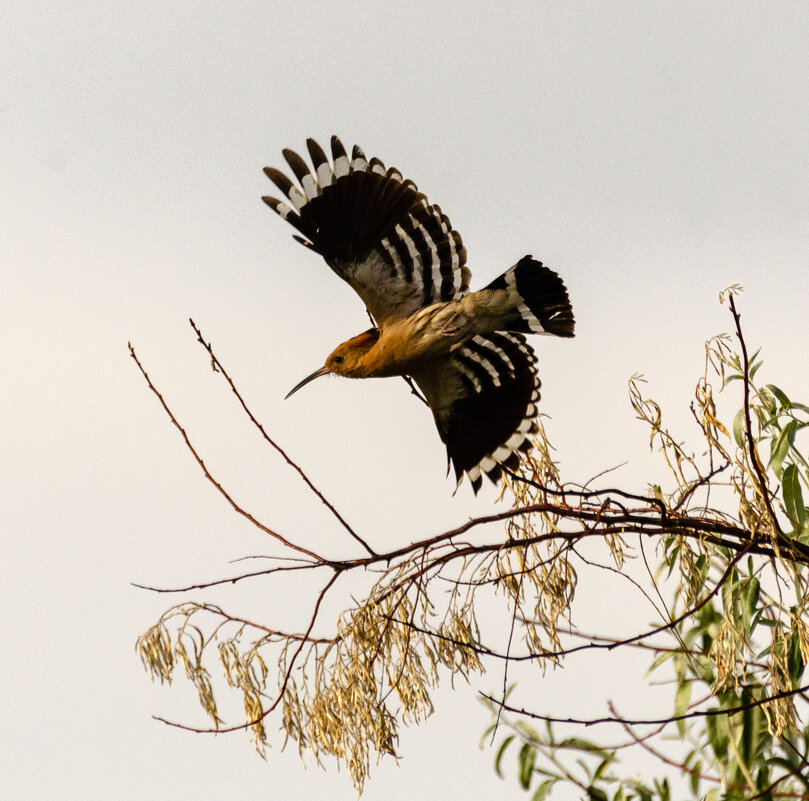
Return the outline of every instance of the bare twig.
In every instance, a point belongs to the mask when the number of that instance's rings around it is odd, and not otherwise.
[[[241,574],[237,576],[205,582],[174,588],[161,588],[132,582],[132,586],[152,592],[164,594],[186,592],[228,584],[235,584],[244,580],[261,576],[265,576],[281,572],[290,572],[327,567],[331,567],[330,563],[320,562],[312,562],[304,565],[287,565]]]
[[[345,520],[336,509],[315,486],[297,463],[290,459],[286,452],[268,435],[261,422],[258,421],[248,406],[225,368],[214,352],[211,343],[205,341],[200,330],[193,320],[189,317],[189,323],[197,335],[198,342],[206,349],[214,366],[224,377],[249,419],[258,430],[263,438],[284,460],[291,467],[295,470],[307,486],[329,510],[338,521],[354,539],[362,545],[369,554],[375,555],[374,551],[354,530]]]
[[[566,723],[582,725],[586,727],[606,723],[613,723],[628,726],[669,724],[688,719],[722,716],[731,717],[743,711],[759,707],[784,698],[791,697],[809,690],[809,683],[796,689],[786,690],[748,703],[725,709],[718,708],[653,719],[629,719],[617,716],[606,716],[599,718],[582,719],[554,717],[531,712],[527,710],[510,706],[501,699],[496,699],[484,693],[480,694],[493,704],[501,704],[504,710],[530,718],[553,723]]]
[[[403,376],[403,379],[410,389],[412,394],[420,401],[425,405],[429,406],[429,404],[422,394],[418,389],[415,384],[414,380],[409,376]]]
[[[181,435],[187,447],[209,481],[219,492],[236,512],[243,516],[258,528],[281,543],[286,547],[304,554],[321,563],[329,563],[327,559],[308,549],[293,543],[260,522],[251,514],[242,508],[213,476],[192,444],[185,430],[180,424],[163,397],[152,382],[148,374],[139,360],[133,346],[129,343],[128,347],[132,358],[145,379],[150,390],[155,394],[164,410]]]

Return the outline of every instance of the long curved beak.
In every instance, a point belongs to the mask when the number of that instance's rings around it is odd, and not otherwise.
[[[312,373],[297,384],[284,398],[287,399],[304,386],[318,377],[331,373],[331,370],[324,366]]]

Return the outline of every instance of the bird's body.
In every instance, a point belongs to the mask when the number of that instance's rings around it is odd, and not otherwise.
[[[332,163],[313,139],[307,142],[315,174],[294,151],[283,151],[300,184],[300,190],[280,171],[266,167],[265,171],[293,205],[265,196],[264,201],[303,235],[294,238],[322,255],[331,268],[357,291],[377,326],[339,345],[323,366],[292,390],[327,372],[355,378],[407,376],[415,380],[430,407],[458,479],[467,474],[476,492],[485,474],[495,482],[504,467],[515,468],[521,451],[530,450],[540,384],[535,367],[536,357],[522,334],[531,332],[573,337],[574,320],[565,286],[557,275],[528,255],[482,290],[468,292],[470,274],[462,241],[438,206],[431,206],[411,181],[374,158],[369,162],[356,146],[350,159],[339,140],[332,137]]]

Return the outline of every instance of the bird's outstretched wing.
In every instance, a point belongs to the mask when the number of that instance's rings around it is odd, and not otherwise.
[[[367,160],[361,149],[355,145],[350,158],[339,139],[334,135],[331,140],[332,161],[313,139],[306,140],[314,172],[296,152],[285,149],[283,153],[301,188],[279,170],[267,166],[264,171],[286,197],[286,202],[268,196],[262,200],[301,233],[294,239],[321,254],[331,268],[357,292],[378,324],[383,327],[388,321],[407,317],[420,308],[437,302],[455,300],[467,292],[470,275],[461,238],[437,205],[430,205],[412,181],[404,179],[395,167],[388,169],[376,158]]]
[[[502,474],[502,467],[517,470],[520,453],[532,449],[531,435],[537,431],[535,419],[539,399],[540,381],[536,371],[536,355],[520,333],[498,332],[470,339],[437,369],[424,374],[413,376],[433,411],[436,424],[459,483],[466,472],[475,493],[481,488],[483,474],[496,483]]]

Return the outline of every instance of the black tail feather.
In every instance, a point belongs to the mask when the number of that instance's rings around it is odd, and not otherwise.
[[[522,258],[519,262],[489,284],[485,289],[494,290],[505,290],[515,294],[516,307],[513,314],[506,322],[504,330],[522,333],[543,333],[563,337],[574,337],[575,320],[572,308],[564,282],[557,274],[529,255]]]

